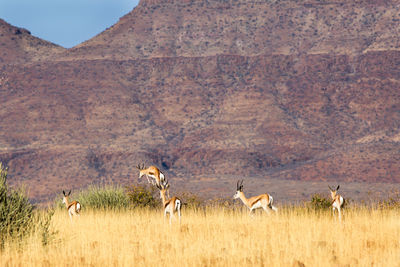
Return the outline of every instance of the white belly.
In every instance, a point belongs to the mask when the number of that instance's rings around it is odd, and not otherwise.
[[[257,201],[253,206],[252,208],[255,209],[262,208],[262,202],[261,201]]]

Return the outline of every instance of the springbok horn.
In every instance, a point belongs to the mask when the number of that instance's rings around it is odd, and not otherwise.
[[[336,191],[334,190],[333,190],[328,184],[328,188],[332,191]]]
[[[340,185],[338,185],[336,191],[339,189]]]

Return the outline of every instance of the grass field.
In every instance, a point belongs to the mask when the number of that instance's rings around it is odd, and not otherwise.
[[[181,225],[176,221],[170,227],[168,220],[164,221],[162,212],[154,210],[96,211],[82,211],[82,215],[71,223],[65,209],[56,211],[52,221],[52,229],[58,232],[48,246],[43,246],[39,235],[30,237],[22,245],[8,244],[0,255],[1,266],[235,266],[400,266],[400,214],[398,210],[379,210],[357,209],[347,210],[342,224],[334,220],[329,212],[317,213],[301,208],[280,208],[278,214],[268,215],[260,211],[251,218],[245,210],[233,211],[213,209],[202,211],[183,210],[183,216]]]

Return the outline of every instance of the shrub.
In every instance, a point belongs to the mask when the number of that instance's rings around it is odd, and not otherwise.
[[[33,223],[34,216],[33,215],[34,206],[29,202],[28,198],[22,190],[9,190],[7,183],[7,170],[0,161],[0,247],[3,247],[6,240],[11,239],[21,239],[30,233],[34,224]]]
[[[179,197],[182,201],[187,209],[192,209],[196,210],[200,208],[204,207],[205,204],[203,199],[197,195],[193,193],[189,192],[183,192],[179,194]]]
[[[81,203],[82,209],[103,209],[111,209],[116,210],[125,209],[129,207],[129,201],[126,195],[123,187],[114,185],[102,185],[104,186],[96,185],[90,185],[86,190],[79,192],[77,196],[70,199],[73,200],[77,200]]]
[[[124,187],[117,185],[91,185],[86,189],[72,195],[70,199],[79,201],[83,209],[106,210],[104,209],[118,210],[132,208],[142,208],[146,207],[153,208],[160,206],[158,198],[158,191],[155,187],[136,185],[132,185]],[[65,209],[65,205],[61,201],[61,197],[56,198],[56,205],[58,208]]]
[[[128,198],[129,202],[129,203],[132,207],[139,208],[147,207],[154,208],[158,206],[159,206],[159,201],[155,199],[157,198],[156,195],[158,195],[158,190],[153,186],[131,185],[126,187],[126,194]]]
[[[309,204],[309,207],[314,210],[320,211],[321,210],[325,210],[329,209],[332,203],[333,202],[329,199],[319,194],[314,194]]]

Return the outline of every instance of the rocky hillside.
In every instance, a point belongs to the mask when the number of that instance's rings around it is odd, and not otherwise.
[[[303,1],[285,0],[281,1],[257,0],[142,0],[137,8],[122,18],[118,23],[92,39],[69,51],[72,58],[125,60],[135,58],[174,57],[204,57],[220,55],[235,55],[246,56],[323,54],[356,55],[370,51],[400,50],[400,31],[399,27],[400,9],[398,1],[373,1],[369,0],[349,1],[344,0],[334,1]]]
[[[33,60],[45,60],[49,58],[49,56],[59,52],[63,52],[65,49],[59,46],[32,36],[28,30],[12,26],[0,18],[0,65],[7,64],[26,63]],[[1,86],[1,79],[0,84]]]
[[[136,164],[143,162],[160,166],[175,184],[207,192],[207,179],[221,178],[221,186],[232,186],[238,177],[258,177],[261,182],[270,178],[335,182],[340,181],[400,182],[400,100],[399,1],[230,1],[214,0],[184,1],[142,0],[138,6],[114,25],[89,41],[69,50],[48,52],[51,57],[34,55],[38,60],[18,58],[3,65],[0,75],[0,99],[4,100],[0,109],[0,159],[10,165],[10,178],[13,183],[22,182],[28,186],[33,197],[43,199],[63,188],[77,188],[92,182],[109,181],[124,183],[137,178]]]

